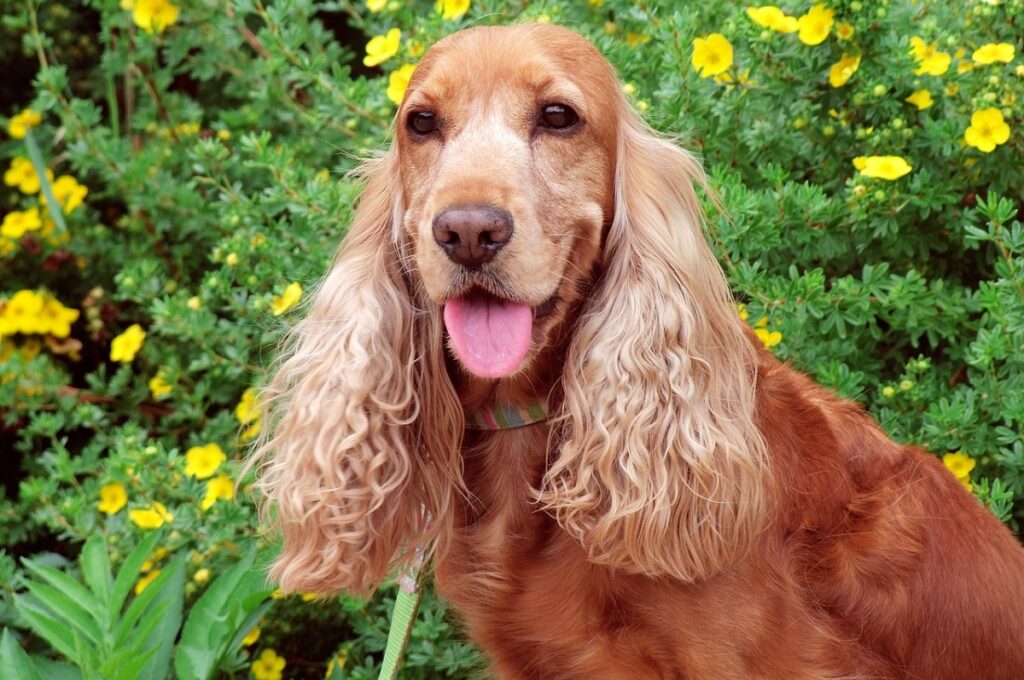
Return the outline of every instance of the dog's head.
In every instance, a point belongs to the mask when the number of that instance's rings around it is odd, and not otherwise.
[[[259,446],[262,485],[286,540],[274,572],[286,588],[318,591],[361,590],[375,584],[419,547],[444,544],[450,529],[452,503],[462,488],[460,449],[465,418],[453,383],[499,386],[510,383],[558,386],[551,460],[538,500],[597,562],[630,572],[697,580],[715,572],[743,551],[761,524],[764,446],[754,424],[753,351],[743,334],[724,277],[701,231],[702,218],[692,183],[703,183],[701,168],[687,153],[653,133],[631,110],[612,69],[591,44],[566,29],[544,25],[469,29],[438,42],[419,64],[396,116],[395,139],[387,154],[363,166],[367,185],[339,256],[318,289],[263,397],[271,424]]]
[[[396,119],[395,141],[403,202],[399,227],[407,239],[415,270],[431,303],[442,309],[451,350],[465,369],[480,378],[502,378],[531,368],[531,358],[546,349],[553,328],[561,322],[591,274],[605,228],[612,221],[617,132],[622,100],[614,73],[592,45],[574,33],[553,26],[533,25],[515,28],[478,28],[455,34],[434,46],[418,67]]]

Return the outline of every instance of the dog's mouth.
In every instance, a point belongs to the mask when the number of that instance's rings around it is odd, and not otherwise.
[[[498,297],[480,288],[473,288],[464,294],[449,300],[444,304],[443,319],[454,351],[465,367],[473,374],[485,378],[499,378],[511,375],[518,370],[529,351],[532,340],[534,322],[551,314],[557,302],[557,294],[535,308],[527,304]]]

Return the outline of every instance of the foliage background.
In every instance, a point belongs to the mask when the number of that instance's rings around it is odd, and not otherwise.
[[[186,1],[164,31],[143,31],[118,0],[34,3],[5,1],[0,46],[7,81],[0,86],[0,115],[14,116],[30,105],[42,118],[30,133],[55,176],[69,175],[89,190],[82,204],[64,215],[66,230],[46,224],[0,242],[0,314],[14,318],[14,294],[29,290],[79,312],[66,337],[0,326],[0,445],[5,495],[0,504],[0,624],[18,631],[22,646],[38,657],[57,657],[12,606],[26,575],[19,559],[30,555],[75,575],[74,558],[88,536],[105,535],[115,566],[151,531],[163,532],[149,572],[178,555],[186,556],[185,607],[254,544],[268,556],[274,539],[260,535],[246,478],[236,497],[208,498],[210,478],[189,473],[189,449],[216,444],[227,457],[214,471],[234,477],[252,429],[258,427],[245,391],[261,382],[287,321],[302,312],[294,293],[314,287],[343,234],[360,187],[345,176],[361,158],[387,144],[394,94],[426,46],[468,25],[532,21],[560,22],[591,38],[620,71],[626,90],[652,123],[701,155],[728,214],[712,213],[712,237],[746,316],[778,355],[871,411],[893,437],[943,455],[973,492],[1016,531],[1024,514],[1024,234],[1021,224],[1024,154],[1020,107],[1024,89],[1020,0],[965,2],[836,0],[828,38],[816,45],[752,21],[743,3],[453,1],[363,2],[296,0]],[[279,598],[259,622],[260,637],[221,668],[226,675],[276,677],[250,662],[269,648],[285,660],[285,677],[322,677],[331,658],[334,677],[374,678],[386,632],[390,590],[369,603]],[[408,656],[407,677],[466,677],[481,665],[440,605],[429,597]],[[723,34],[733,51],[725,76],[702,78],[693,64],[694,39]],[[998,108],[1010,138],[986,153],[964,142],[973,112]],[[914,168],[898,180],[873,179],[854,169],[854,157],[900,155]],[[367,39],[401,29],[396,53],[372,68],[363,64]],[[135,323],[146,335],[129,361],[111,360],[112,340]],[[6,185],[0,192],[0,213],[39,209],[39,197]],[[950,57],[942,74],[922,73],[911,37]],[[1010,62],[976,63],[973,52],[989,42],[1013,45]],[[829,67],[852,55],[861,58],[846,83],[834,87]],[[0,166],[27,155],[25,139],[2,138]],[[160,528],[143,529],[129,512],[166,507]],[[99,508],[101,488],[120,485],[126,494],[121,509]],[[926,88],[934,103],[922,110],[905,98]],[[791,1],[781,7],[795,18],[811,10],[811,3]]]

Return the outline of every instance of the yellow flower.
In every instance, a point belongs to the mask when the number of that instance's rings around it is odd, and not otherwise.
[[[174,515],[168,511],[162,503],[158,502],[154,502],[149,508],[130,510],[129,515],[132,522],[141,529],[153,529],[158,528],[166,522],[170,522],[174,519]]]
[[[824,3],[818,3],[805,14],[798,19],[798,37],[801,42],[810,46],[821,44],[828,37],[833,25],[834,10],[825,7]]]
[[[975,50],[972,55],[972,59],[975,64],[982,65],[989,65],[997,62],[1008,63],[1014,59],[1015,53],[1015,46],[1009,43],[988,43]]]
[[[751,21],[758,25],[778,32],[787,33],[791,33],[798,30],[798,22],[796,18],[787,15],[777,6],[769,5],[758,7],[747,7],[746,12]]]
[[[79,184],[75,178],[68,175],[62,175],[54,181],[52,187],[54,195],[58,205],[62,207],[65,214],[69,214],[82,203],[83,200],[88,193],[88,188],[83,185]],[[41,201],[45,206],[46,202],[45,197],[41,197]]]
[[[127,494],[125,488],[122,484],[114,482],[115,483],[109,483],[101,487],[99,492],[100,500],[97,507],[100,511],[108,515],[112,515],[120,511],[127,504]]]
[[[401,104],[412,75],[416,68],[415,64],[404,64],[389,75],[389,81],[386,93],[388,98],[397,106]]]
[[[142,593],[145,589],[151,583],[160,575],[161,571],[160,569],[155,569],[141,577],[137,582],[134,589],[135,594],[138,595]]]
[[[951,55],[945,52],[938,51],[937,45],[925,43],[922,38],[915,36],[910,38],[911,48],[911,53],[918,63],[918,68],[913,72],[917,75],[928,74],[938,76],[948,71],[952,59]]]
[[[345,651],[341,651],[330,660],[326,669],[325,676],[325,680],[329,680],[333,673],[335,668],[344,668],[347,658],[347,654]]]
[[[255,627],[243,638],[242,643],[245,646],[250,646],[253,644],[259,639],[261,631],[259,627]]]
[[[407,43],[407,49],[409,56],[417,58],[423,55],[425,51],[425,46],[420,40],[409,40]]]
[[[131,10],[134,23],[148,33],[161,33],[169,26],[177,21],[179,14],[179,8],[166,0],[135,0],[128,2],[121,1],[122,8]]]
[[[240,437],[243,442],[251,439],[257,435],[261,426],[260,419],[261,413],[259,408],[257,398],[258,396],[256,388],[249,387],[243,394],[239,402],[236,406],[235,413],[236,417],[241,425],[245,427]]]
[[[629,46],[634,49],[640,45],[649,42],[651,38],[649,35],[640,33],[627,32],[626,37],[626,41]]]
[[[219,500],[231,500],[235,498],[234,484],[230,477],[222,474],[208,481],[206,488],[206,493],[200,504],[201,509],[207,510],[215,504]]]
[[[909,96],[905,98],[905,101],[914,105],[920,110],[925,110],[933,105],[934,101],[929,90],[925,89],[921,89],[914,92]]]
[[[70,334],[71,324],[78,319],[80,314],[78,310],[67,308],[54,298],[47,296],[43,306],[38,315],[42,333],[46,333],[57,338],[67,338]]]
[[[377,13],[381,11],[387,4],[387,0],[367,0],[366,5],[368,10],[373,13]]]
[[[154,399],[159,399],[168,394],[172,391],[173,387],[166,379],[165,373],[161,370],[152,378],[148,382],[149,389]]]
[[[287,287],[282,295],[273,297],[271,306],[274,316],[280,316],[298,303],[301,298],[302,292],[302,288],[299,283],[293,282]]]
[[[739,316],[741,320],[745,321],[749,318],[749,314],[746,304],[742,303],[737,303],[737,311]]]
[[[772,331],[766,328],[755,328],[754,332],[757,336],[768,349],[779,344],[783,338],[781,331]]]
[[[957,74],[961,75],[974,69],[974,65],[970,62],[966,61],[962,61],[958,63],[957,70]]]
[[[396,55],[400,46],[401,34],[400,28],[391,28],[386,35],[378,35],[370,39],[366,46],[366,55],[363,60],[364,65],[371,67],[376,66]]]
[[[906,160],[899,156],[881,156],[859,157],[854,160],[854,164],[861,173],[868,177],[892,181],[900,178],[912,171],[912,166],[908,164]],[[859,163],[862,167],[857,167]]]
[[[10,136],[16,139],[21,139],[25,137],[28,130],[40,124],[42,119],[41,115],[39,112],[26,108],[21,112],[12,117],[9,121],[7,129]]]
[[[210,570],[207,568],[201,568],[195,572],[192,578],[196,583],[202,584],[206,583],[209,579],[210,575]]]
[[[202,305],[200,298],[196,296],[192,296],[187,300],[186,305],[189,309],[194,311],[200,309]]]
[[[855,29],[851,24],[844,22],[837,22],[835,26],[837,38],[841,40],[849,40],[855,33]]]
[[[861,60],[861,55],[848,55],[844,53],[840,61],[833,65],[829,71],[829,82],[833,88],[837,88],[846,84],[852,76],[858,70]]]
[[[471,4],[470,0],[438,0],[435,4],[436,10],[442,13],[442,19],[447,20],[456,20],[462,17],[468,10]]]
[[[704,38],[696,38],[693,43],[693,52],[691,60],[693,66],[699,73],[700,77],[708,77],[717,75],[727,70],[733,64],[733,47],[722,34],[713,33]]]
[[[19,239],[28,231],[32,231],[40,229],[42,225],[39,212],[37,208],[32,208],[25,211],[8,213],[4,218],[0,230],[0,235],[12,239]]]
[[[110,359],[117,362],[126,363],[131,363],[142,346],[146,335],[146,333],[139,324],[134,324],[119,335],[114,338],[111,344]]]
[[[758,84],[750,78],[750,69],[746,69],[737,73],[736,79],[728,72],[724,72],[713,77],[715,82],[727,84],[727,90],[732,89],[732,84],[737,84],[741,86],[751,87]],[[642,105],[646,106],[645,100],[640,100],[637,105],[639,108]]]
[[[286,664],[285,659],[278,656],[273,649],[267,648],[262,651],[258,659],[253,662],[251,666],[251,671],[256,680],[281,680],[282,676],[282,672]]]
[[[38,193],[41,187],[40,179],[29,159],[20,156],[12,159],[11,164],[4,174],[4,182],[6,186],[17,187],[23,194],[30,195]],[[53,174],[47,168],[46,172],[48,179],[53,180]]]
[[[30,290],[25,289],[17,292],[8,300],[0,316],[0,335],[12,335],[19,332],[26,334],[43,333],[43,327],[40,320],[40,315],[45,305],[45,297]]]
[[[1005,143],[1010,137],[1010,128],[1004,119],[1001,111],[997,108],[987,108],[972,113],[971,124],[964,133],[964,140],[967,144],[976,148],[983,153],[990,153],[999,145]]]
[[[186,453],[186,466],[184,471],[186,475],[202,479],[210,478],[226,460],[226,456],[220,446],[214,442],[206,445],[191,447]]]
[[[960,451],[943,455],[943,465],[949,470],[960,480],[968,479],[971,472],[976,466],[976,461]]]

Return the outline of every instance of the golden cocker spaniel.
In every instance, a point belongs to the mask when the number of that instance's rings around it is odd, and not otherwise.
[[[436,585],[490,659],[492,674],[504,678],[686,678],[731,679],[914,678],[922,680],[1024,679],[1024,549],[930,454],[891,442],[865,413],[777,361],[741,323],[721,269],[702,234],[702,217],[693,184],[704,182],[699,163],[646,126],[625,101],[614,71],[591,44],[566,29],[545,25],[473,28],[445,38],[424,55],[397,115],[394,143],[385,156],[364,164],[365,190],[345,243],[312,300],[265,395],[273,425],[259,446],[260,484],[285,544],[272,572],[286,590],[366,592],[425,552],[435,561]]]

